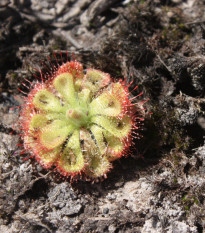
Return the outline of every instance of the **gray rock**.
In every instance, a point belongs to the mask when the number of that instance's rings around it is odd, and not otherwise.
[[[80,199],[77,198],[77,196],[70,186],[65,182],[63,183],[58,185],[51,190],[50,191],[48,194],[48,196],[51,206],[55,207],[56,211],[54,211],[50,213],[48,213],[48,215],[50,214],[58,216],[58,218],[62,218],[64,216],[68,216],[72,215],[77,214],[79,213],[82,207],[82,205]]]

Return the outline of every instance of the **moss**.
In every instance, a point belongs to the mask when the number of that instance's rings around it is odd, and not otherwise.
[[[12,79],[16,79],[18,77],[17,73],[11,73],[11,75],[10,75]]]
[[[186,150],[188,149],[190,144],[188,139],[186,142],[184,135],[185,135],[182,129],[180,133],[180,131],[175,131],[173,135],[172,136],[173,143],[175,144],[175,148],[178,150]]]
[[[63,49],[67,47],[67,42],[60,37],[56,37],[50,48],[50,53],[52,54],[54,50],[59,50]]]
[[[175,178],[174,176],[174,182],[175,184],[178,183],[176,176]]]
[[[89,25],[90,28],[97,28],[97,24],[93,22],[90,22]]]
[[[181,155],[179,152],[178,154],[176,150],[175,153],[171,153],[171,160],[173,161],[174,165],[178,166],[181,160]]]
[[[196,196],[192,194],[185,194],[182,198],[182,203],[184,207],[185,210],[189,211],[194,204],[198,206],[199,206],[200,203],[199,202]]]
[[[140,4],[144,4],[145,2],[145,0],[140,0]]]
[[[161,32],[161,44],[163,44],[167,47],[168,45],[169,49],[171,46],[173,50],[174,49],[181,47],[183,42],[189,39],[191,35],[192,31],[188,24],[184,24],[186,23],[186,19],[182,16],[181,12],[175,8],[169,7],[165,6],[167,7],[162,8],[163,10],[162,14],[164,14],[164,17],[168,23],[163,25],[163,29]],[[172,16],[169,18],[167,18],[168,11],[172,13]]]
[[[189,210],[191,208],[188,206],[183,207],[186,209],[184,210]]]
[[[192,145],[192,139],[187,134],[185,129],[179,124],[178,120],[175,115],[175,111],[167,109],[163,109],[158,106],[154,106],[152,116],[150,120],[146,120],[146,124],[145,126],[147,130],[144,134],[146,145],[151,143],[149,150],[152,155],[159,156],[163,151],[171,156],[169,158],[173,163],[176,167],[180,162],[182,157],[182,153],[187,152],[191,149]]]

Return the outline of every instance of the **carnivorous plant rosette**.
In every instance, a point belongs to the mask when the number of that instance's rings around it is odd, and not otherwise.
[[[129,85],[124,81],[113,82],[109,74],[93,69],[88,69],[84,75],[83,65],[76,61],[71,61],[55,67],[51,75],[42,75],[43,81],[33,84],[20,113],[20,125],[23,133],[22,135],[25,149],[33,154],[38,162],[45,168],[50,168],[54,166],[64,176],[76,177],[80,175],[91,178],[106,177],[106,173],[112,168],[111,162],[128,153],[135,131],[138,127],[143,117],[142,103],[131,103],[135,97],[131,99],[128,89]]]

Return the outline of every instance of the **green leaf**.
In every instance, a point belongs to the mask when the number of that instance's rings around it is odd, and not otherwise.
[[[41,110],[46,111],[59,112],[63,110],[63,109],[61,105],[59,100],[51,93],[47,90],[46,89],[42,89],[35,95],[33,99],[33,103],[35,106],[37,108]]]
[[[71,105],[72,105],[72,107],[76,105],[76,98],[74,86],[73,82],[73,78],[72,74],[68,73],[64,73],[59,75],[54,79],[54,85],[56,89],[62,96],[65,101]]]
[[[89,101],[90,103],[90,90],[86,88],[82,89],[82,90],[78,95],[79,99],[82,104],[80,105],[84,104],[82,105],[86,104],[87,105]]]
[[[58,166],[63,172],[68,173],[77,173],[81,171],[84,167],[84,158],[80,147],[79,130],[75,130],[68,142],[58,162]]]
[[[123,151],[124,147],[124,146],[120,139],[114,136],[106,130],[105,130],[100,127],[96,125],[94,125],[91,127],[91,131],[94,136],[101,154],[107,157],[109,161],[112,161],[118,158],[119,158],[120,153]]]
[[[96,124],[102,127],[108,131],[110,133],[118,138],[122,139],[123,138],[127,136],[131,130],[131,120],[127,117],[125,117],[121,120],[116,119],[111,117],[109,118],[105,116],[94,116],[91,118],[91,122]]]
[[[32,118],[30,124],[30,129],[33,130],[38,130],[42,127],[46,125],[48,120],[46,116],[41,114],[35,114]]]
[[[101,154],[106,150],[104,150],[106,146],[104,143],[102,145],[101,143],[103,139],[102,136],[102,132],[99,126],[93,126],[92,129],[92,134],[94,131],[95,135],[95,139],[97,143],[97,145],[94,140],[91,136],[91,134],[88,130],[82,129],[80,131],[80,140],[82,141],[83,151],[84,156],[87,162],[86,170],[86,174],[93,178],[100,177],[107,173],[108,171],[111,167],[111,165],[107,158],[105,154]]]
[[[101,154],[105,154],[107,149],[107,146],[106,146],[104,138],[103,133],[104,130],[100,127],[96,125],[94,125],[91,127],[91,131],[94,136],[94,137],[96,141]]]
[[[109,161],[112,161],[119,158],[120,155],[124,148],[124,144],[122,143],[120,139],[114,136],[110,133],[109,132],[104,130],[103,133],[107,143],[107,157]]]
[[[107,92],[100,95],[100,96],[96,98],[90,103],[89,108],[90,108],[89,112],[91,116],[94,115],[98,114],[102,115],[111,116],[117,116],[121,113],[122,109],[122,107],[121,103],[117,98],[117,97],[110,93]]]
[[[91,136],[91,133],[87,130],[83,128],[81,128],[80,133],[80,139],[82,143],[83,152],[84,156],[87,159],[85,160],[89,160],[91,158],[89,157],[99,156],[100,154],[99,148],[97,146],[94,140]]]
[[[86,171],[89,176],[94,178],[103,176],[103,175],[107,173],[111,167],[111,165],[107,158],[104,156],[99,155],[98,157],[92,157],[88,167],[87,167]]]
[[[98,70],[92,69],[88,69],[87,72],[85,80],[83,84],[84,87],[88,88],[94,93],[95,93],[110,83],[110,78],[109,74],[104,73]]]
[[[57,147],[62,144],[66,139],[73,131],[74,129],[72,125],[67,125],[66,122],[60,120],[56,120],[54,121],[48,125],[42,128],[40,135],[40,141],[42,145],[48,149],[53,149]]]
[[[54,164],[57,160],[60,155],[61,151],[61,146],[60,146],[56,148],[51,151],[47,152],[43,150],[38,153],[38,156],[40,160],[40,162],[45,168],[49,168],[54,165]]]

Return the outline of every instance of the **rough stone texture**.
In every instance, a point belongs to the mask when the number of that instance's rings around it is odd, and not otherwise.
[[[98,0],[57,0],[53,1],[41,0],[2,0],[0,4],[0,168],[0,232],[38,232],[42,233],[53,232],[61,233],[68,232],[103,232],[122,233],[126,232],[161,233],[205,233],[205,199],[205,146],[204,142],[205,114],[205,3],[200,0],[171,0],[167,1],[115,0],[110,1]],[[19,108],[12,108],[22,104],[24,94],[19,92],[18,87],[27,94],[28,90],[22,83],[25,78],[32,82],[35,78],[31,75],[38,69],[46,70],[42,60],[49,66],[48,55],[54,63],[53,50],[61,61],[60,50],[63,60],[74,57],[88,67],[94,67],[109,73],[115,78],[126,77],[128,82],[133,81],[130,91],[136,84],[140,88],[131,93],[135,96],[141,91],[145,93],[138,100],[150,99],[146,104],[147,111],[153,113],[151,118],[147,113],[141,139],[137,141],[129,156],[114,163],[114,168],[105,180],[94,183],[83,181],[71,182],[62,179],[53,171],[44,169],[18,144],[22,144],[16,124],[18,118]]]

